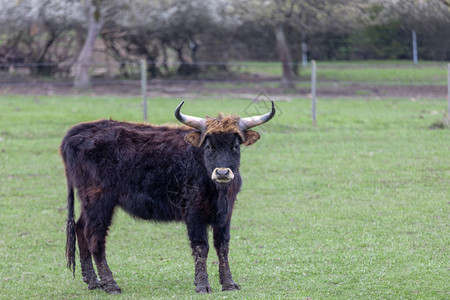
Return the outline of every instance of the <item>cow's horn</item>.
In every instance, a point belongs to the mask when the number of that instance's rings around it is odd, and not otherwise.
[[[251,117],[241,118],[239,122],[239,128],[243,131],[244,131],[251,128],[265,123],[272,119],[275,114],[276,110],[273,101],[271,101],[272,105],[271,111],[265,114],[259,116],[255,116]]]
[[[175,111],[175,116],[177,120],[186,125],[194,128],[200,131],[203,131],[205,127],[205,119],[187,115],[185,115],[180,112],[181,108],[184,103],[184,101],[182,101],[178,106]]]

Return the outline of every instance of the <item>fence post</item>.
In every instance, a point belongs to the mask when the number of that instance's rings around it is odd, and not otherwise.
[[[413,61],[416,66],[418,62],[418,60],[417,45],[416,32],[413,28],[412,33],[412,38],[413,54]]]
[[[302,42],[301,46],[302,52],[302,65],[303,67],[307,66],[307,46],[306,42]]]
[[[145,122],[149,121],[148,120],[147,113],[147,63],[145,59],[142,59],[140,62],[141,76],[141,90],[143,101],[143,117]]]
[[[448,94],[447,96],[448,100],[448,104],[447,117],[450,121],[450,64],[448,64],[447,67],[448,75],[447,73],[448,81]]]
[[[313,126],[316,126],[316,77],[317,79],[316,72],[316,62],[315,60],[311,60],[311,85],[312,105],[312,120]]]

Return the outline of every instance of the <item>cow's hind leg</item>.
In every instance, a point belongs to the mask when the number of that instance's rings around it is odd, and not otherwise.
[[[90,252],[93,257],[97,267],[98,274],[100,278],[100,286],[109,294],[121,293],[121,290],[115,281],[106,260],[105,249],[105,241],[108,229],[111,223],[114,210],[115,202],[111,199],[99,199],[91,204],[88,211],[86,211],[86,217],[85,232],[89,247]]]
[[[80,259],[83,281],[88,284],[88,289],[94,289],[101,288],[98,280],[92,263],[92,259],[87,240],[86,239],[84,229],[85,231],[85,227],[84,212],[82,212],[76,224],[76,232],[79,250],[80,255]]]

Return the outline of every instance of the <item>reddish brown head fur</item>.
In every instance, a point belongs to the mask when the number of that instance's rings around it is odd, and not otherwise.
[[[205,122],[205,128],[203,132],[196,131],[186,135],[186,141],[197,147],[201,146],[207,136],[209,135],[221,133],[234,133],[238,134],[242,141],[244,146],[245,145],[247,146],[252,144],[257,141],[260,137],[259,133],[255,131],[251,130],[247,130],[243,132],[239,127],[239,123],[240,117],[233,115],[226,116],[220,113],[217,118],[206,117]]]

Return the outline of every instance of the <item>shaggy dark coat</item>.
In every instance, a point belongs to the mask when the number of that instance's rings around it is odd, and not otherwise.
[[[105,258],[105,240],[116,206],[120,206],[133,217],[158,221],[182,221],[186,224],[195,262],[195,279],[196,291],[202,293],[211,292],[206,269],[206,261],[209,249],[207,230],[208,224],[213,228],[214,246],[218,254],[220,280],[223,290],[236,290],[240,287],[233,281],[228,263],[228,246],[230,238],[230,223],[233,207],[242,183],[239,171],[241,144],[249,145],[259,140],[259,134],[251,130],[240,132],[231,125],[227,125],[216,132],[210,128],[202,133],[185,126],[160,126],[103,120],[79,124],[69,130],[62,142],[60,150],[65,166],[68,189],[68,208],[66,253],[69,267],[75,272],[75,242],[78,241],[83,279],[90,289],[101,288],[110,293],[120,293],[121,289],[114,280]],[[211,180],[211,173],[218,167],[226,167],[234,173],[234,179],[227,183],[218,183]],[[74,218],[74,188],[81,203],[81,213],[76,224]],[[96,263],[99,281],[93,267],[92,257]],[[217,127],[222,116],[213,122]],[[225,118],[229,124],[231,118]]]

